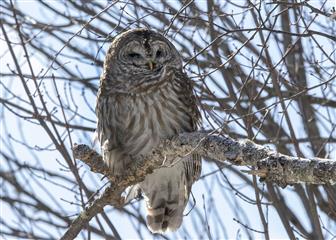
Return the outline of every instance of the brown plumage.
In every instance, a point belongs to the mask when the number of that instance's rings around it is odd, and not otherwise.
[[[168,138],[184,131],[188,132],[196,130],[200,117],[192,90],[192,84],[189,78],[183,73],[181,58],[174,46],[160,34],[146,29],[134,29],[119,35],[112,43],[106,56],[97,99],[96,112],[98,120],[97,131],[102,150],[103,159],[115,175],[122,175],[132,161],[133,157],[142,154],[146,154],[158,145],[160,139]],[[152,232],[163,232],[167,230],[176,230],[181,224],[183,216],[183,211],[188,201],[193,182],[199,177],[201,169],[201,159],[195,154],[177,161],[172,167],[159,169],[147,176],[143,182],[133,187],[132,192],[129,196],[133,196],[136,191],[143,194],[147,204],[147,224]]]

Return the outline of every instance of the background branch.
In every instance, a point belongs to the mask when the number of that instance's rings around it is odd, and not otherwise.
[[[192,209],[183,220],[183,224],[177,232],[160,235],[164,239],[198,239],[203,237],[205,232],[212,238],[228,239],[233,238],[260,239],[286,238],[331,239],[336,237],[336,185],[324,184],[333,179],[334,167],[333,162],[313,158],[336,160],[336,101],[335,68],[336,58],[335,7],[331,0],[301,1],[235,1],[231,0],[177,1],[108,0],[79,2],[75,1],[19,1],[1,0],[0,43],[1,47],[0,92],[0,155],[1,207],[6,217],[0,219],[0,239],[60,239],[79,212],[83,212],[78,239],[151,238],[141,202],[135,200],[125,206],[119,193],[129,184],[133,184],[157,167],[168,166],[174,150],[183,156],[191,151],[199,151],[205,156],[202,168],[202,177],[192,186],[195,199],[188,204]],[[95,160],[101,157],[93,151],[92,135],[96,128],[95,101],[104,59],[112,38],[124,31],[136,27],[149,28],[164,34],[175,45],[183,59],[185,72],[193,81],[199,109],[202,113],[202,129],[228,136],[195,135],[162,143],[160,148],[150,156],[140,158],[147,167],[135,166],[125,181],[109,176],[104,164],[100,165]],[[91,147],[81,153],[94,165],[93,170],[106,176],[92,172],[73,156],[73,149],[77,157],[81,144],[74,148],[72,142],[84,144]],[[296,184],[301,181],[320,184]],[[236,141],[232,139],[249,139],[253,141]],[[101,193],[104,199],[98,200],[97,193]],[[98,207],[90,212],[90,205]],[[94,199],[102,202],[93,205]],[[162,162],[164,153],[168,157]],[[283,189],[288,184],[293,185]]]

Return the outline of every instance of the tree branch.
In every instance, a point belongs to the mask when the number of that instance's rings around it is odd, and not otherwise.
[[[231,138],[218,135],[212,135],[206,132],[195,132],[191,133],[183,133],[172,139],[163,140],[157,148],[147,155],[138,157],[134,160],[127,173],[121,177],[112,176],[99,154],[86,145],[75,145],[73,149],[75,157],[88,165],[93,172],[102,174],[108,177],[112,185],[106,188],[105,192],[88,207],[75,219],[67,231],[61,239],[73,239],[86,224],[107,205],[112,205],[120,209],[124,204],[124,200],[120,194],[129,186],[143,181],[146,175],[152,173],[154,169],[165,167],[169,167],[174,161],[192,153],[197,153],[207,158],[230,162],[234,165],[255,167],[254,170],[243,171],[245,172],[259,176],[262,181],[272,182],[284,187],[290,184],[303,182],[313,184],[336,184],[336,161],[325,159],[308,159],[289,156],[278,153],[268,148],[256,144],[249,140],[238,141]]]

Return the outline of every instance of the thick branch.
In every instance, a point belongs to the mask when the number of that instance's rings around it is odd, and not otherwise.
[[[192,133],[183,133],[172,139],[163,140],[160,144],[158,148],[154,149],[149,155],[137,157],[125,176],[119,177],[115,177],[110,174],[100,155],[86,145],[76,145],[73,149],[75,157],[89,165],[92,171],[106,175],[111,180],[111,186],[107,188],[100,198],[96,200],[74,220],[70,227],[61,239],[73,239],[79,232],[97,213],[101,212],[106,205],[112,205],[116,207],[122,207],[124,203],[121,194],[127,186],[133,185],[139,182],[143,181],[144,177],[149,174],[155,169],[162,167],[169,167],[172,159],[178,159],[192,153],[197,153],[207,158],[230,162],[234,165],[255,167],[255,170],[245,171],[249,173],[260,176],[262,180],[272,182],[284,187],[289,184],[304,182],[312,184],[336,184],[336,161],[321,159],[308,159],[293,157],[281,154],[262,146],[256,144],[248,140],[241,141],[237,141],[231,138],[218,135],[211,135],[205,132],[194,132]]]
[[[262,180],[274,182],[282,186],[302,182],[313,184],[336,184],[336,161],[316,158],[312,159],[308,159],[289,156],[281,154],[260,145],[256,144],[249,140],[238,141],[231,138],[217,135],[210,135],[205,132],[194,132],[192,133],[183,133],[172,139],[162,141],[159,147],[154,150],[148,155],[139,157],[134,160],[135,166],[131,167],[128,175],[123,180],[133,181],[134,177],[140,182],[146,174],[151,173],[153,169],[172,164],[171,159],[177,159],[192,153],[198,153],[204,157],[224,162],[225,161],[237,166],[255,166],[257,170],[247,172],[263,177]],[[85,145],[79,145],[74,148],[75,156],[90,166],[92,171],[106,175],[114,182],[119,181],[114,177],[110,175],[100,155]]]

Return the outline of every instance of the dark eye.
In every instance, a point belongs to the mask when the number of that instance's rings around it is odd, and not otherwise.
[[[138,58],[136,59],[141,58],[141,55],[139,53],[132,52],[127,55],[131,58]]]
[[[164,53],[160,50],[159,49],[156,53],[156,58],[158,58],[162,56],[163,54]]]

